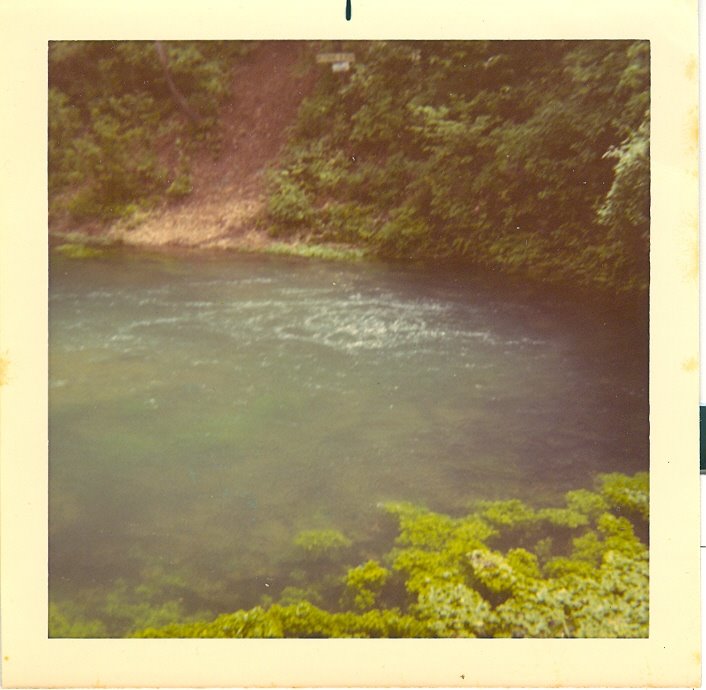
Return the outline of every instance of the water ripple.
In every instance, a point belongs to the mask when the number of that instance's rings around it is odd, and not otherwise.
[[[64,344],[68,348],[86,345],[86,335],[99,340],[94,346],[133,352],[137,349],[163,347],[165,341],[198,339],[205,336],[221,336],[248,345],[264,341],[295,342],[325,347],[345,353],[387,350],[394,354],[421,352],[429,346],[462,354],[469,348],[485,347],[515,350],[543,346],[545,341],[529,337],[503,337],[484,324],[489,316],[476,307],[430,300],[402,300],[391,294],[377,293],[366,295],[359,292],[341,295],[339,291],[317,288],[281,287],[256,297],[239,299],[176,299],[161,288],[132,294],[120,291],[91,291],[86,297],[113,304],[123,301],[120,312],[131,311],[138,317],[115,326],[108,308],[98,312],[93,319],[82,319],[65,328],[64,335],[70,336]],[[103,328],[96,329],[96,320],[103,321]],[[71,303],[74,295],[63,295]]]

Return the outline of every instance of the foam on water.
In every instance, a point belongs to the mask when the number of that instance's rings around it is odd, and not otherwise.
[[[437,301],[414,299],[402,300],[390,293],[373,292],[372,296],[356,292],[343,296],[337,291],[298,287],[273,289],[272,295],[255,299],[239,296],[238,287],[244,285],[272,286],[273,279],[247,281],[196,281],[194,285],[221,291],[225,296],[220,301],[181,299],[167,288],[153,288],[146,294],[142,292],[94,290],[84,295],[69,292],[62,296],[65,303],[74,303],[77,314],[81,309],[78,304],[99,303],[105,320],[106,331],[96,330],[96,320],[78,320],[63,327],[65,336],[74,331],[74,338],[64,338],[63,347],[83,349],[92,338],[96,347],[116,348],[122,352],[133,352],[153,348],[166,337],[222,335],[238,341],[252,344],[262,338],[323,346],[351,354],[361,351],[389,350],[399,354],[419,353],[426,347],[441,348],[462,356],[468,347],[480,344],[510,348],[543,346],[545,341],[533,337],[504,338],[487,327],[488,315],[471,306],[462,308]],[[120,301],[123,310],[133,304],[136,318],[126,323],[112,323],[109,312]],[[154,311],[171,316],[150,314]],[[484,322],[485,328],[473,327]]]

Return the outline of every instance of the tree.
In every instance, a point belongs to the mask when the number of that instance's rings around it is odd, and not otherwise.
[[[155,49],[162,68],[165,80],[168,86],[169,90],[180,109],[189,119],[192,123],[197,124],[200,122],[200,117],[190,105],[185,97],[178,89],[175,84],[170,70],[168,57],[166,49],[161,41],[155,41]]]
[[[182,41],[166,46],[163,42],[125,41],[57,41],[49,45],[49,180],[51,221],[61,217],[109,219],[132,213],[139,205],[147,206],[162,198],[186,193],[190,190],[188,165],[189,153],[209,139],[216,126],[215,114],[228,91],[232,64],[248,49],[244,43]]]
[[[647,231],[644,221],[635,232],[608,208],[623,207],[636,222],[641,191],[649,187],[648,158],[637,155],[647,137],[649,98],[649,45],[645,42],[613,41],[404,41],[357,44],[354,68],[346,79],[321,74],[317,93],[303,104],[284,168],[273,176],[271,214],[274,233],[314,232],[318,237],[366,243],[383,255],[437,257],[461,255],[476,263],[545,280],[570,282],[617,291],[644,290]],[[628,172],[638,191],[629,202]],[[620,151],[620,167],[614,161]]]

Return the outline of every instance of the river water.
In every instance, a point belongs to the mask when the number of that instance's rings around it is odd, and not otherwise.
[[[301,530],[335,528],[349,536],[363,557],[389,545],[379,525],[380,501],[404,499],[457,515],[475,498],[519,498],[538,505],[557,501],[567,489],[591,486],[596,472],[647,470],[648,460],[646,329],[631,312],[615,313],[573,298],[533,294],[528,288],[472,276],[468,269],[239,256],[164,257],[116,252],[107,258],[78,260],[52,256],[50,286],[50,598],[67,617],[101,620],[107,635],[119,636],[136,626],[251,606],[300,577],[293,540]]]

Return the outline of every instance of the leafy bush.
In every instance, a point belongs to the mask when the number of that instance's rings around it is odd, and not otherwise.
[[[337,530],[331,529],[322,529],[320,530],[305,530],[300,532],[294,539],[294,544],[313,558],[325,558],[342,549],[350,547],[352,543],[344,534]]]
[[[211,622],[168,626],[158,629],[152,628],[141,631],[133,637],[148,638],[231,638],[235,637],[252,638],[335,638],[368,637],[372,638],[415,637],[423,636],[426,627],[411,616],[402,614],[397,610],[374,610],[363,613],[331,613],[306,602],[287,606],[274,605],[267,610],[257,607],[248,611],[239,611],[221,616]]]
[[[271,213],[279,234],[288,234],[287,223],[306,223],[316,237],[368,244],[379,254],[396,257],[427,257],[462,256],[475,263],[543,281],[570,283],[610,292],[643,293],[647,287],[649,216],[649,45],[640,41],[522,41],[424,42],[396,41],[355,44],[356,62],[345,80],[321,76],[315,93],[302,104],[281,169],[288,174],[287,185],[274,188]],[[360,219],[347,211],[350,205],[361,207]],[[283,213],[278,207],[284,199],[291,202]]]
[[[370,608],[374,605],[379,594],[391,575],[390,571],[376,562],[371,560],[362,565],[350,569],[345,577],[348,599],[352,598],[355,608],[359,610],[365,610]]]
[[[398,522],[399,532],[394,547],[378,561],[371,560],[349,569],[341,581],[341,605],[355,610],[329,611],[306,600],[312,595],[297,589],[285,588],[279,603],[224,615],[210,622],[189,623],[141,630],[137,637],[645,637],[648,633],[649,585],[648,549],[636,534],[633,523],[619,513],[629,506],[636,526],[642,528],[648,517],[649,497],[647,475],[642,473],[629,477],[615,473],[598,477],[596,493],[583,489],[566,493],[565,506],[535,509],[517,500],[482,502],[468,516],[453,518],[406,503],[387,503],[381,508]],[[302,532],[295,541],[307,551],[324,554],[350,545],[350,541],[334,529]],[[515,545],[503,550],[497,546],[508,541],[508,534],[523,544],[535,540],[537,553]],[[558,530],[570,533],[570,540],[547,538]]]
[[[223,42],[177,42],[164,44],[172,82],[183,96],[191,112],[197,113],[199,120],[195,123],[188,120],[170,90],[153,42],[131,41],[76,41],[49,43],[49,169],[50,209],[54,218],[65,212],[79,219],[111,219],[123,215],[125,208],[140,203],[149,205],[163,198],[179,198],[190,193],[192,187],[186,148],[209,142],[214,136],[215,114],[228,90],[231,64],[247,48],[247,44]]]
[[[321,217],[320,221],[323,227],[321,234],[323,238],[341,242],[358,243],[367,241],[371,237],[374,221],[371,217],[374,209],[350,202],[347,203],[331,203],[321,210]]]
[[[638,473],[630,477],[617,473],[602,475],[599,480],[601,493],[614,510],[627,512],[629,516],[636,514],[646,520],[649,514],[649,475],[645,473]]]
[[[310,222],[313,218],[314,213],[310,199],[306,192],[293,181],[287,170],[275,175],[273,182],[276,190],[268,197],[267,209],[269,216],[274,223],[269,233],[274,236],[290,233],[300,227]]]

